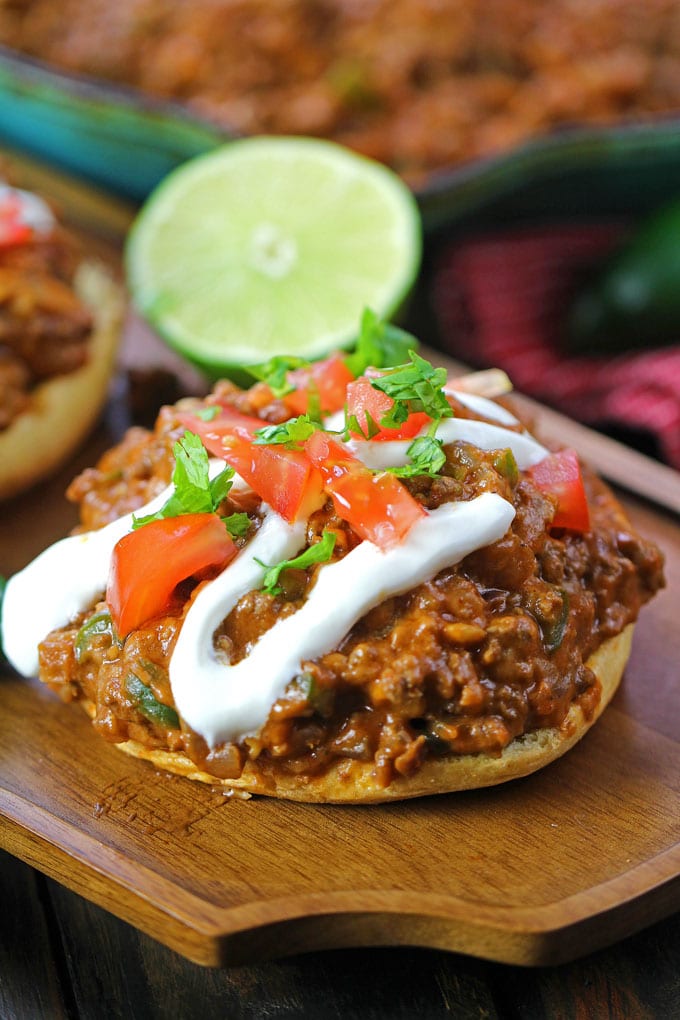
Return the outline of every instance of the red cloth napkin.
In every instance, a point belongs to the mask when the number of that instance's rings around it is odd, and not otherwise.
[[[507,372],[517,389],[589,425],[622,433],[645,433],[652,437],[661,457],[680,471],[680,345],[638,350],[617,356],[569,356],[560,343],[560,334],[569,300],[585,271],[597,265],[618,245],[628,229],[620,223],[533,229],[461,241],[441,253],[435,266],[433,298],[442,346],[452,355],[478,367],[498,366]]]

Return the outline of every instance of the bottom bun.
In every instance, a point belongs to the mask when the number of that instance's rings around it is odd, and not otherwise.
[[[74,282],[74,289],[93,314],[94,325],[89,344],[89,356],[86,364],[72,372],[45,380],[32,391],[30,408],[20,414],[0,435],[0,499],[6,499],[28,488],[57,469],[77,448],[92,428],[105,402],[112,373],[123,318],[124,306],[121,290],[103,266],[86,261],[78,268]]]
[[[395,778],[386,788],[376,782],[373,763],[347,759],[339,761],[322,774],[308,776],[291,774],[275,767],[262,771],[256,761],[246,763],[242,776],[237,779],[220,779],[200,770],[190,759],[181,754],[149,748],[133,740],[115,745],[127,754],[150,761],[159,769],[216,786],[295,801],[356,804],[375,803],[478,788],[499,784],[537,771],[569,750],[589,729],[609,703],[619,685],[630,654],[633,627],[631,623],[618,635],[605,641],[587,661],[587,665],[597,676],[601,686],[601,696],[596,712],[587,719],[578,704],[573,704],[561,727],[537,730],[516,738],[497,756],[474,754],[444,756],[427,760],[412,776]],[[95,706],[84,704],[90,715]]]

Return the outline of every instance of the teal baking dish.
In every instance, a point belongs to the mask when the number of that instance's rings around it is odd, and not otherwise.
[[[463,228],[472,220],[476,227],[554,218],[641,214],[680,194],[680,114],[607,127],[563,128],[493,158],[472,161],[431,175],[425,184],[415,189],[428,232]],[[179,104],[153,99],[135,90],[60,71],[0,46],[0,144],[20,150],[133,200],[142,201],[164,175],[180,162],[233,138],[236,134],[192,113]]]
[[[137,91],[57,71],[40,62],[17,54],[0,46],[0,144],[18,149],[130,199],[141,201],[174,166],[227,140],[230,136],[228,132],[186,113],[181,106],[142,95]]]

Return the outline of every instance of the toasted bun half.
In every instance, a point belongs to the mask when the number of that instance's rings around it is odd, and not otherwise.
[[[517,738],[506,747],[500,756],[477,754],[433,758],[426,761],[413,776],[396,778],[385,788],[376,783],[372,762],[340,761],[323,774],[314,776],[292,775],[283,771],[262,773],[256,762],[248,762],[241,777],[233,780],[219,779],[202,771],[185,755],[149,748],[133,740],[115,745],[129,755],[149,761],[159,769],[192,779],[245,792],[304,802],[363,804],[397,800],[491,786],[525,776],[542,768],[566,752],[578,742],[606,708],[619,685],[630,654],[633,627],[632,623],[618,635],[605,641],[586,662],[601,684],[601,698],[597,709],[591,718],[586,718],[578,704],[572,705],[562,727],[538,730]],[[95,707],[84,703],[90,715]]]
[[[0,432],[0,499],[6,499],[26,489],[58,468],[77,448],[92,428],[104,404],[113,368],[124,312],[124,303],[121,290],[104,267],[93,262],[84,262],[78,269],[74,283],[75,292],[91,309],[94,319],[94,328],[90,341],[88,362],[80,368],[68,374],[51,378],[37,386],[32,395],[30,408],[20,414],[7,428]]]

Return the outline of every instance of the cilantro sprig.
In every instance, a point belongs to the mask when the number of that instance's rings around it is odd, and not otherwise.
[[[244,537],[248,531],[251,525],[251,521],[246,512],[235,512],[223,519],[223,522],[232,538]]]
[[[257,379],[267,384],[277,399],[293,391],[294,386],[288,382],[287,376],[290,371],[309,366],[311,362],[306,359],[298,357],[277,355],[265,362],[247,367],[249,372]]]
[[[308,414],[304,414],[278,425],[269,425],[255,431],[254,445],[284,445],[291,447],[303,444],[320,425]]]
[[[425,475],[435,477],[439,474],[446,461],[446,457],[443,450],[443,441],[430,433],[424,436],[417,437],[407,449],[407,454],[410,459],[410,463],[403,466],[386,469],[391,473],[400,478],[406,478]]]
[[[209,422],[215,419],[220,414],[220,406],[216,403],[211,405],[207,405],[195,412],[196,417],[205,422]]]
[[[362,375],[368,367],[382,368],[401,364],[406,361],[410,350],[417,350],[419,343],[416,337],[404,330],[381,319],[373,309],[367,307],[363,311],[354,352],[345,356],[345,363],[355,377]],[[300,357],[277,355],[264,362],[248,367],[248,371],[254,378],[267,384],[276,398],[280,398],[293,391],[294,387],[288,380],[288,373],[311,365],[312,361]]]
[[[168,499],[159,510],[154,513],[140,517],[133,516],[133,529],[137,529],[153,521],[188,514],[208,512],[215,512],[230,490],[234,473],[233,469],[227,466],[212,481],[209,476],[209,461],[207,452],[200,439],[196,434],[189,431],[173,446],[175,462],[172,478],[174,490]],[[247,519],[247,515],[236,514],[231,517],[239,519],[231,524],[237,528],[236,534],[243,533],[243,516]],[[229,526],[229,517],[225,522],[232,535],[235,535]]]
[[[274,565],[268,565],[255,557],[255,561],[266,570],[263,580],[262,588],[267,593],[273,595],[279,595],[283,590],[279,583],[280,574],[289,569],[304,569],[316,563],[328,562],[332,555],[336,541],[336,533],[328,531],[324,531],[320,540],[306,549],[303,553],[292,559],[282,561]]]
[[[363,414],[365,421],[365,427],[361,425],[356,415],[351,415],[346,412],[345,419],[345,427],[341,437],[343,441],[347,441],[359,435],[366,439],[370,440],[380,432],[380,427],[375,421],[368,410],[365,410]]]
[[[406,361],[410,350],[418,349],[418,340],[410,333],[392,324],[380,319],[376,312],[370,308],[365,308],[362,315],[359,334],[354,352],[346,357],[346,364],[355,377],[362,375],[368,367],[383,368],[401,364]]]
[[[422,411],[435,420],[453,416],[453,412],[443,390],[447,375],[445,368],[436,368],[412,349],[409,353],[409,362],[387,371],[385,374],[371,378],[371,385],[394,399],[394,405],[380,421],[382,427],[397,427],[406,420],[411,412]]]

